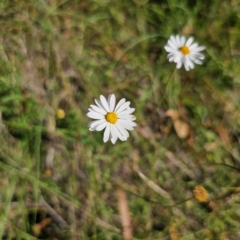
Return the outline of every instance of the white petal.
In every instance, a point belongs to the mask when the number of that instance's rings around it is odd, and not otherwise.
[[[108,114],[107,113],[103,108],[95,106],[96,105],[90,105],[93,111],[106,115],[104,114]]]
[[[185,45],[188,47],[193,43],[194,38],[192,37],[190,37],[187,41]]]
[[[96,131],[101,131],[106,127],[108,123],[105,121],[105,122],[101,124],[96,127]]]
[[[95,103],[97,104],[99,108],[101,108],[105,111],[106,111],[103,106],[100,100],[96,99],[94,99]]]
[[[117,111],[115,110],[116,113],[119,114],[123,111],[129,107],[130,103],[130,101],[127,102],[123,103],[125,104],[121,104],[123,105],[119,107]]]
[[[186,59],[184,59],[184,63],[183,63],[186,70],[187,71],[189,71],[190,70],[188,64],[188,60]]]
[[[109,100],[110,111],[113,112],[115,107],[116,99],[114,94],[111,94],[110,101]]]
[[[189,48],[191,53],[194,52],[199,52],[204,50],[207,48],[204,46],[199,46],[195,48],[192,48],[194,49]]]
[[[119,123],[117,123],[116,126],[120,132],[123,136],[123,137],[126,141],[129,136],[129,134],[127,130]]]
[[[182,59],[178,59],[178,61],[173,61],[176,63],[177,63],[176,69],[177,67],[177,69],[181,68],[183,61],[182,63]],[[175,58],[175,60],[176,60],[176,59]]]
[[[106,142],[109,140],[110,134],[110,124],[108,123],[104,132],[104,136],[103,141]]]
[[[133,119],[133,115],[128,114],[124,114],[120,113],[122,114],[118,114],[118,120],[122,119],[123,120],[132,120]]]
[[[203,54],[199,53],[194,53],[192,54],[191,55],[191,56],[197,59],[199,59],[203,60],[205,57]]]
[[[98,119],[103,119],[104,117],[105,116],[99,113],[93,112],[88,112],[87,115],[89,118]]]
[[[169,57],[168,55],[169,62],[173,62],[175,58],[175,55],[173,55]]]
[[[124,134],[122,134],[118,127],[116,126],[118,125],[114,125],[116,132],[116,133],[118,137],[121,141],[125,141],[126,137],[125,139]]]
[[[186,39],[183,35],[180,40],[181,42],[181,46],[184,46],[186,41]]]
[[[126,141],[128,139],[129,135],[124,134],[124,133],[121,128],[120,129],[118,125],[116,125],[117,128],[119,132],[120,135],[121,133],[121,137],[118,138],[122,141]],[[129,133],[125,130],[124,128],[125,132]]]
[[[194,49],[198,48],[198,43],[194,43],[190,46],[189,47],[190,52],[196,50]]]
[[[179,51],[178,49],[174,49],[170,48],[172,47],[166,46],[164,47],[167,52],[174,53],[178,53]]]
[[[111,132],[111,134],[112,138],[116,138],[117,139],[118,138],[117,135],[115,128],[115,126],[116,125],[112,124],[110,126],[111,130],[110,128]]]
[[[191,69],[187,66],[189,65],[184,65],[184,66],[187,72],[188,71]]]
[[[132,120],[131,118],[132,121],[136,120],[136,117],[133,115],[131,115]]]
[[[102,120],[97,120],[93,121],[88,124],[89,130],[94,131],[95,131],[95,127],[107,121],[104,119],[100,119]]]
[[[189,56],[190,59],[195,63],[201,65],[202,63],[202,61],[196,58],[193,57],[195,56]]]
[[[121,114],[130,114],[134,112],[135,110],[135,108],[131,108],[127,109],[121,112]]]
[[[178,50],[177,44],[172,43],[174,42],[168,41],[167,45],[165,46],[168,47],[174,51],[174,50]]]
[[[175,64],[176,63],[180,61],[182,62],[183,56],[181,55],[177,55],[174,60]]]
[[[188,60],[189,64],[188,62],[190,69],[193,69],[194,67],[194,63],[191,61],[192,60],[188,58]]]
[[[182,47],[181,42],[180,36],[178,34],[176,37],[177,46],[178,48]]]
[[[184,66],[187,71],[188,71],[193,68],[194,68],[194,66],[191,60],[187,57],[185,57]]]
[[[179,53],[174,54],[174,53],[167,54],[169,55],[167,56],[170,62],[174,62],[173,61],[175,62],[176,57],[177,58],[181,59],[182,55],[182,54],[178,52]]]
[[[117,141],[118,137],[116,132],[115,125],[111,124],[110,126],[111,136],[111,141],[114,145],[116,141]]]
[[[117,105],[114,111],[116,112],[121,105],[125,103],[126,99],[124,98],[120,100]]]
[[[108,103],[106,99],[102,94],[100,97],[100,99],[102,104],[104,108],[107,112],[110,112],[110,109]]]
[[[136,126],[136,123],[133,122],[120,119],[119,119],[117,123],[123,126],[125,129],[129,130],[133,130],[133,126]]]
[[[175,36],[171,35],[169,40],[168,43],[172,43],[170,44],[174,46],[174,49],[178,49],[178,44]]]
[[[115,144],[117,140],[117,138],[111,138],[112,145],[113,144]]]

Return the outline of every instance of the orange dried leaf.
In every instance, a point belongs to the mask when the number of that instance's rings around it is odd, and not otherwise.
[[[190,129],[189,125],[185,122],[181,120],[177,119],[178,120],[173,121],[174,128],[178,136],[178,137],[182,139],[185,138],[189,135],[190,131]]]
[[[165,116],[170,117],[173,121],[179,118],[179,114],[176,110],[172,109],[169,109],[169,110],[165,112]]]

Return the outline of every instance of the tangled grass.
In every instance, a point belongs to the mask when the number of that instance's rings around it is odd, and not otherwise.
[[[37,0],[11,1],[3,0],[0,4],[1,31],[0,36],[0,100],[1,124],[0,169],[1,173],[0,202],[1,206],[0,225],[0,239],[141,239],[224,239],[239,240],[239,196],[240,172],[239,121],[240,117],[239,102],[240,79],[239,74],[240,55],[239,48],[240,3],[236,0],[198,1],[158,1],[136,0],[128,1],[88,0],[49,1]],[[90,132],[87,127],[89,120],[86,116],[89,105],[101,94],[106,96],[113,92],[118,99],[125,97],[136,110],[136,129],[131,133],[127,142],[118,142],[113,146],[110,142],[103,144],[101,132]],[[171,34],[191,35],[202,45],[206,46],[204,63],[188,72],[182,68],[176,71],[174,63],[169,63],[164,48]],[[196,197],[196,185],[200,191],[200,197],[208,196],[204,201],[197,201],[202,198]]]

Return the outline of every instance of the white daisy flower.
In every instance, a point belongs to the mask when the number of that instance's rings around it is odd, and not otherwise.
[[[89,123],[88,126],[90,131],[101,131],[105,128],[103,139],[104,142],[108,142],[109,138],[114,145],[118,138],[123,141],[126,141],[129,136],[128,130],[133,130],[133,127],[137,125],[134,121],[137,118],[133,115],[131,115],[135,110],[135,108],[130,108],[130,101],[126,102],[125,98],[121,99],[115,107],[116,99],[114,94],[109,94],[107,101],[104,96],[100,95],[100,100],[96,99],[95,100],[96,105],[90,105],[89,111],[87,114],[88,117],[96,120]]]
[[[172,35],[165,46],[165,50],[169,53],[167,57],[168,58],[170,62],[175,62],[177,65],[178,70],[183,64],[187,71],[194,68],[194,63],[197,64],[202,64],[202,60],[206,57],[201,53],[199,53],[205,49],[205,46],[199,46],[198,43],[193,43],[194,37],[190,37],[186,42],[186,38],[183,36],[178,36],[180,35],[174,36]]]

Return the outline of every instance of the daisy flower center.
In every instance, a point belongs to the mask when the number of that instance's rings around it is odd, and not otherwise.
[[[188,47],[184,45],[184,46],[179,49],[180,50],[182,54],[187,55],[191,52],[190,51]]]
[[[106,121],[112,124],[115,124],[116,123],[118,118],[117,114],[113,112],[109,112],[105,117]]]

